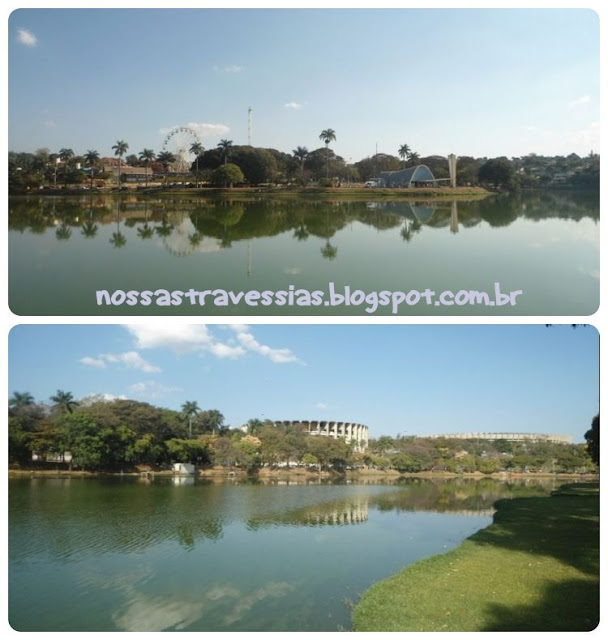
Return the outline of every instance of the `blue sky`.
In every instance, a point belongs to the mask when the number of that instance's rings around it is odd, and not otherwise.
[[[178,410],[186,400],[196,400],[203,409],[220,409],[229,425],[238,427],[251,418],[278,419],[322,419],[360,422],[369,425],[371,436],[404,434],[418,435],[472,431],[508,431],[570,434],[579,443],[599,407],[599,337],[593,326],[491,325],[193,325],[148,322],[130,325],[18,325],[9,336],[9,393],[29,391],[38,401],[44,402],[59,389],[72,392],[77,399],[92,393],[122,396]]]
[[[195,127],[207,149],[226,137],[236,144],[247,144],[247,108],[253,108],[253,144],[290,153],[297,146],[320,147],[319,132],[332,127],[338,138],[331,148],[353,163],[377,151],[394,154],[404,142],[422,155],[521,156],[532,152],[548,155],[599,152],[599,18],[589,9],[435,10],[390,9],[224,10],[194,9],[93,10],[21,9],[12,13],[9,20],[9,150],[31,152],[44,146],[55,152],[66,146],[80,154],[91,148],[103,155],[112,155],[111,147],[119,138],[129,143],[129,153],[139,153],[145,146],[160,152],[166,132],[177,125]]]

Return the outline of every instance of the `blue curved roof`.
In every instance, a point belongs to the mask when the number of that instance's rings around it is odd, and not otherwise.
[[[399,171],[385,172],[381,172],[379,178],[380,186],[393,187],[410,187],[415,183],[432,183],[434,187],[436,184],[435,178],[431,170],[425,165],[417,165],[417,166],[404,169]]]

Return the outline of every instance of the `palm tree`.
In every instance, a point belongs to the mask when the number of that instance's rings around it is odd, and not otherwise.
[[[411,152],[411,148],[406,144],[404,144],[399,147],[398,154],[403,161],[404,165],[403,165],[405,169],[405,162],[407,157],[408,159]]]
[[[59,157],[61,161],[67,165],[72,162],[73,158],[74,160],[75,155],[72,149],[68,148],[62,148],[59,152]]]
[[[73,413],[74,407],[80,404],[76,401],[75,401],[71,392],[67,392],[60,390],[58,390],[55,395],[50,397],[50,399],[54,404],[57,408],[64,412],[69,413]]]
[[[208,426],[210,426],[214,435],[216,434],[216,430],[222,431],[223,427],[224,417],[220,411],[215,409],[210,410],[206,411],[206,421]]]
[[[163,165],[165,172],[165,178],[166,180],[169,165],[173,163],[176,159],[174,154],[168,151],[162,151],[157,157],[157,161]]]
[[[189,150],[190,153],[195,154],[196,158],[196,185],[198,188],[198,183],[199,161],[199,156],[203,155],[204,149],[203,145],[199,142],[194,142],[191,146]]]
[[[326,148],[326,178],[328,178],[329,168],[329,150],[328,146],[330,142],[336,140],[336,135],[334,130],[332,128],[323,130],[318,137],[325,142]]]
[[[309,154],[308,148],[299,146],[294,150],[292,152],[294,156],[300,163],[300,167],[301,179],[303,182],[303,175],[304,165],[305,161]]]
[[[412,163],[412,166],[416,164],[419,160],[420,159],[420,155],[416,152],[410,152],[408,159],[409,162]]]
[[[224,164],[228,163],[227,162],[228,157],[229,153],[229,148],[232,147],[233,143],[231,140],[223,139],[218,143],[217,147],[219,147],[222,151],[224,159]]]
[[[147,189],[148,183],[148,173],[149,163],[155,158],[155,154],[153,150],[145,148],[139,155],[139,159],[145,163],[146,172],[146,176],[145,185]]]
[[[196,401],[186,401],[182,406],[182,416],[188,420],[189,438],[193,437],[192,436],[192,424],[193,418],[195,418],[201,410]]]
[[[253,436],[257,434],[264,425],[264,422],[259,419],[255,418],[250,420],[246,423],[247,429],[247,434]]]
[[[99,159],[99,153],[95,150],[87,150],[84,156],[84,159],[90,169],[90,183],[91,189],[93,186],[93,180],[94,174],[93,170],[94,166],[98,163]]]
[[[111,147],[115,151],[115,156],[119,156],[118,173],[118,187],[120,190],[121,184],[121,171],[122,157],[128,149],[128,144],[122,140],[118,140],[116,144]]]
[[[28,392],[14,392],[12,397],[9,400],[9,409],[14,413],[18,412],[24,408],[34,405],[35,403],[33,396]]]

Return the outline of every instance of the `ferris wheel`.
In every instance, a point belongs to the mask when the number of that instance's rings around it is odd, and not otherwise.
[[[189,151],[193,144],[201,142],[197,134],[192,128],[179,126],[173,129],[168,133],[163,143],[162,151],[173,153],[175,160],[170,167],[173,172],[185,172],[189,171],[191,164],[194,159],[194,154]]]

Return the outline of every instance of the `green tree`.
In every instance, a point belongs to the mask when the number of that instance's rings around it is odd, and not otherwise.
[[[71,392],[67,392],[60,390],[58,390],[55,395],[50,397],[50,399],[54,404],[55,408],[62,412],[67,413],[73,413],[74,408],[80,404],[73,398],[73,394]]]
[[[189,438],[192,438],[192,423],[201,410],[196,401],[186,401],[182,406],[182,414],[188,423],[188,434]]]
[[[399,148],[398,153],[399,157],[403,160],[403,168],[405,168],[406,159],[409,159],[409,157],[411,153],[411,148],[406,144],[402,144]]]
[[[9,412],[13,415],[19,414],[25,409],[30,407],[34,405],[35,403],[34,397],[28,392],[14,392],[9,401]]]
[[[264,423],[262,420],[255,418],[248,420],[246,424],[247,428],[247,434],[254,436],[258,434],[261,429],[264,425]]]
[[[600,453],[599,446],[600,448],[600,419],[599,414],[593,418],[590,429],[585,434],[585,441],[586,439],[588,453],[595,464],[599,465]]]
[[[480,166],[478,174],[479,181],[483,184],[490,185],[495,187],[508,189],[513,186],[514,172],[511,163],[505,158],[498,158],[489,160]]]
[[[326,146],[326,178],[329,178],[329,143],[336,140],[336,135],[333,129],[329,128],[322,131],[319,136],[319,139],[323,140]]]
[[[118,166],[118,186],[120,189],[121,183],[121,173],[122,157],[128,149],[128,144],[122,140],[118,140],[115,145],[111,146],[114,151],[114,155],[119,157]]]
[[[231,188],[235,184],[244,182],[245,178],[242,171],[237,165],[229,163],[230,164],[225,164],[217,168],[211,175],[211,180],[214,185],[226,188]]]
[[[309,152],[307,148],[298,146],[295,150],[292,151],[294,158],[299,162],[300,170],[300,179],[303,184],[304,180],[304,164],[309,155]]]
[[[197,141],[190,146],[189,152],[195,155],[196,159],[195,161],[196,165],[196,170],[195,174],[196,178],[196,185],[198,188],[199,170],[199,158],[204,152],[204,148],[202,144]]]
[[[145,148],[140,152],[139,157],[140,161],[144,162],[145,170],[146,168],[145,182],[145,186],[148,187],[148,171],[150,162],[155,159],[155,152],[151,149]]]
[[[161,163],[163,166],[165,174],[164,176],[166,180],[169,165],[175,162],[176,158],[175,158],[174,154],[168,151],[163,151],[157,155],[157,161]]]
[[[84,156],[84,159],[90,170],[90,187],[93,188],[94,168],[98,165],[100,157],[98,152],[95,150],[87,150]]]
[[[231,140],[223,139],[218,143],[217,147],[221,150],[223,158],[223,163],[227,165],[227,161],[229,154],[231,146],[232,148],[233,143]]]
[[[222,413],[216,409],[201,411],[200,418],[201,429],[205,432],[212,432],[214,435],[218,433],[222,434],[226,429],[224,422],[225,419]]]

